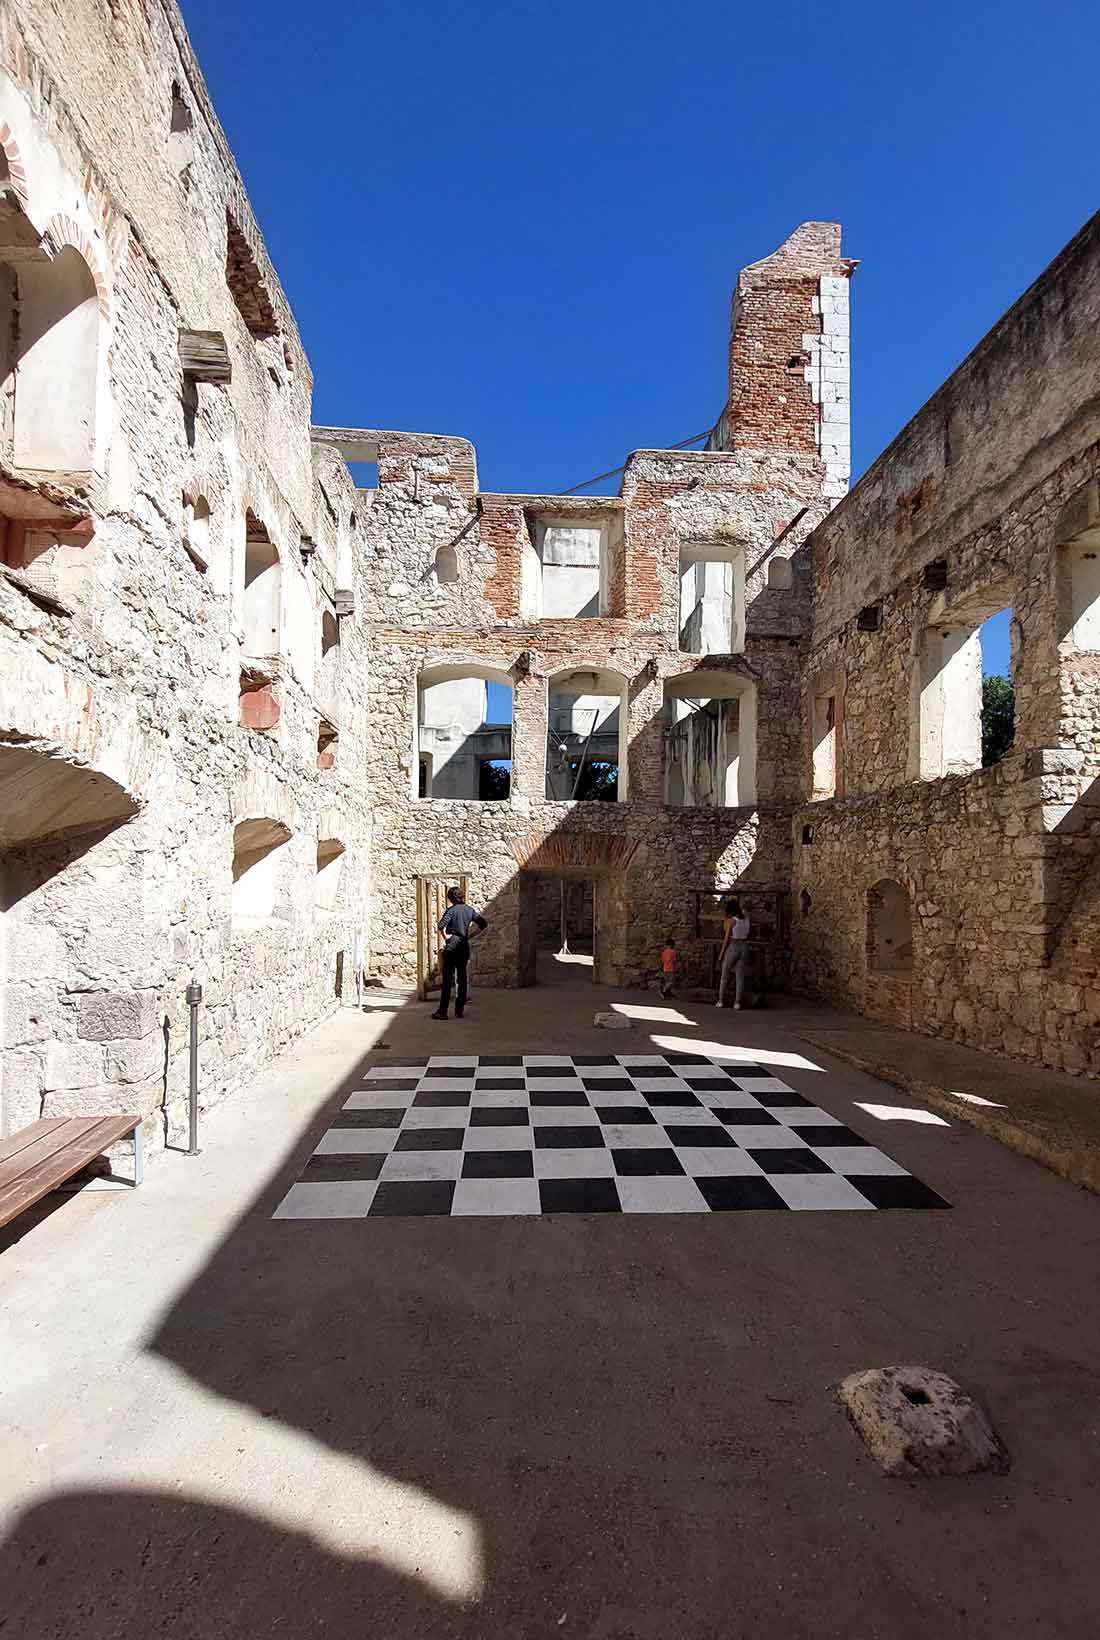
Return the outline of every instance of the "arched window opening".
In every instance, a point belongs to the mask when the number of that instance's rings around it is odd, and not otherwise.
[[[440,547],[435,555],[434,570],[435,580],[438,585],[451,585],[457,583],[459,579],[459,566],[457,549],[452,545],[447,544]]]
[[[738,674],[702,670],[665,680],[665,802],[667,806],[709,808],[747,806],[756,802],[756,692],[751,680]]]
[[[720,654],[739,653],[744,649],[745,627],[745,560],[743,547],[711,541],[707,543],[684,543],[680,553],[680,650],[695,654]]]
[[[807,889],[802,889],[799,897],[800,913],[802,917],[808,917],[812,909],[812,897]]]
[[[882,879],[867,891],[867,967],[870,972],[907,976],[913,972],[913,952],[910,895],[903,885],[893,880]]]
[[[263,522],[249,509],[246,521],[246,539],[243,618],[245,654],[254,657],[273,657],[280,653],[280,618],[281,568],[278,553]]]
[[[281,869],[285,858],[285,848],[291,837],[290,829],[280,821],[266,817],[241,821],[234,829],[232,873],[232,918],[235,925],[246,926],[270,920],[277,915]]]
[[[210,565],[210,554],[211,508],[205,497],[200,495],[192,499],[185,496],[183,506],[183,546],[200,571],[206,572]]]
[[[783,557],[774,557],[769,561],[767,582],[769,589],[783,591],[790,590],[793,584],[793,567],[790,559]]]
[[[314,902],[317,909],[324,911],[333,911],[337,907],[345,846],[338,838],[318,839],[316,855],[316,869]]]
[[[548,801],[624,801],[627,787],[627,679],[615,671],[597,669],[587,670],[573,669],[556,674],[549,680],[546,753],[545,794]]]
[[[504,801],[510,797],[512,768],[512,682],[508,673],[498,668],[445,666],[423,672],[418,684],[418,728],[414,764],[417,793],[430,800]]]
[[[35,259],[4,267],[0,301],[0,337],[7,397],[11,403],[10,442],[14,465],[36,472],[88,473],[94,466],[100,311],[95,281],[88,264],[73,246],[65,246],[51,260]],[[0,261],[6,252],[0,244]]]
[[[327,607],[322,613],[321,624],[321,663],[318,681],[319,691],[319,702],[325,715],[339,720],[339,695],[341,652],[339,623],[333,611]]]

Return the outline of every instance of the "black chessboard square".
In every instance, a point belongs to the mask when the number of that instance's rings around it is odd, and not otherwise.
[[[302,1183],[334,1183],[346,1181],[367,1181],[377,1179],[386,1158],[385,1154],[358,1154],[313,1155],[308,1161],[301,1175]]]
[[[468,1150],[463,1159],[462,1178],[469,1179],[532,1178],[534,1174],[532,1152],[528,1149],[510,1151],[484,1151]]]
[[[699,1124],[672,1124],[664,1123],[664,1130],[673,1146],[692,1148],[712,1148],[721,1147],[738,1148],[737,1143],[725,1129],[715,1123]]]
[[[604,1140],[601,1129],[597,1126],[540,1126],[533,1129],[536,1149],[557,1149],[566,1150],[604,1148]]]
[[[808,1148],[774,1149],[754,1149],[746,1145],[746,1152],[761,1168],[765,1174],[819,1174],[833,1171],[825,1161]]]
[[[716,1177],[696,1178],[695,1183],[713,1211],[787,1209],[787,1205],[766,1179],[755,1177]]]
[[[530,1114],[526,1105],[507,1106],[473,1107],[470,1113],[470,1129],[482,1127],[530,1127]]]
[[[449,1128],[417,1128],[404,1130],[399,1133],[394,1149],[398,1152],[452,1150],[461,1149],[465,1133],[465,1128],[459,1127]]]
[[[384,1181],[379,1183],[367,1216],[445,1216],[450,1215],[454,1192],[454,1181]]]
[[[614,1181],[610,1179],[567,1179],[541,1180],[538,1184],[542,1213],[621,1213],[621,1205]]]
[[[685,1170],[671,1147],[619,1148],[611,1150],[616,1173],[621,1176],[631,1177],[683,1175]]]
[[[948,1208],[950,1204],[928,1186],[913,1176],[857,1176],[849,1180],[877,1209],[913,1209]]]

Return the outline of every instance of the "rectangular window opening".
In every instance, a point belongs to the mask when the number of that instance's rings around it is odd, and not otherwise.
[[[744,552],[739,548],[724,548],[716,544],[688,544],[681,549],[680,562],[679,646],[681,651],[694,654],[728,654],[741,652],[744,646],[745,595],[744,576]]]
[[[922,780],[967,774],[999,762],[1012,747],[1015,724],[1011,647],[1012,608],[1000,607],[997,595],[985,594],[966,620],[963,611],[951,611],[951,623],[929,626],[923,637],[917,665],[915,692],[916,771]]]
[[[512,690],[507,685],[478,676],[460,675],[420,684],[419,697],[416,792],[424,800],[505,801],[510,797],[512,764]]]
[[[837,791],[837,710],[835,692],[815,694],[813,706],[813,745],[812,800],[819,801],[833,798]]]

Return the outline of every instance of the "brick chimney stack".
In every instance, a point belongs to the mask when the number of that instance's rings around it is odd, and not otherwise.
[[[775,252],[741,271],[732,299],[729,357],[729,402],[713,447],[749,451],[816,455],[822,464],[822,498],[835,501],[847,492],[850,470],[849,280],[858,263],[841,256],[841,227],[834,223],[810,222],[802,224]]]

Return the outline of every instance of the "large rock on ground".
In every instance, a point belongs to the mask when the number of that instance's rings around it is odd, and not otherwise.
[[[955,1476],[981,1471],[1005,1472],[1010,1464],[1009,1454],[981,1408],[956,1382],[941,1372],[922,1366],[893,1366],[850,1375],[839,1386],[839,1396],[862,1439],[885,1472],[891,1475]]]

